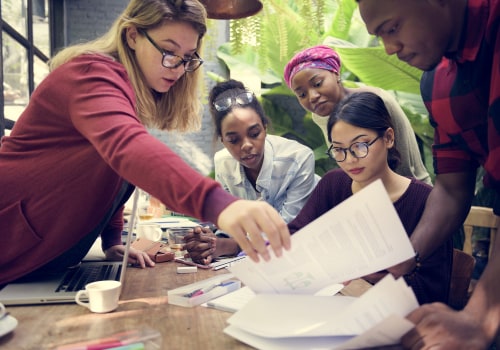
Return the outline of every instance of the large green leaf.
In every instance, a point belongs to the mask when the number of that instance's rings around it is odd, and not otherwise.
[[[411,66],[397,59],[397,57],[387,55],[382,46],[374,47],[367,47],[363,48],[357,47],[350,43],[336,38],[326,38],[324,43],[334,48],[340,55],[344,69],[348,70],[358,77],[360,81],[368,85],[375,86],[388,90],[396,90],[414,93],[419,93],[419,83],[422,71]]]
[[[272,84],[281,83],[282,79],[271,70],[267,70],[263,72],[259,70],[257,62],[258,62],[258,58],[256,52],[248,48],[247,48],[241,53],[235,55],[231,53],[230,43],[227,43],[220,46],[217,51],[217,57],[223,61],[227,66],[231,73],[232,78],[240,80],[245,80],[241,75],[250,75],[255,77],[259,77],[262,83],[272,85]]]
[[[331,36],[348,40],[352,22],[351,20],[354,12],[357,7],[356,2],[352,0],[341,0],[337,2],[338,6],[336,9],[331,26],[328,32]]]
[[[396,99],[408,117],[416,134],[429,146],[432,142],[434,130],[430,124],[427,111],[424,105],[420,94],[407,93],[399,91],[395,91],[394,94]]]

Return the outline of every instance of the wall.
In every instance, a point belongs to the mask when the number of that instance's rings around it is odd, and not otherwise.
[[[64,21],[66,29],[65,45],[91,40],[106,32],[112,23],[128,4],[128,0],[65,0],[64,7]],[[200,131],[191,133],[168,132],[157,130],[150,130],[151,134],[158,138],[170,147],[189,164],[203,174],[207,175],[213,170],[213,153],[222,147],[219,142],[214,142],[214,129],[207,107],[202,116],[202,126]],[[228,40],[228,25],[226,21],[214,20],[209,20],[209,26],[205,41],[203,56],[205,62],[202,67],[205,72],[210,71],[223,76],[228,75],[217,59],[216,52],[217,47]],[[205,85],[200,98],[206,102],[208,93],[214,82],[206,77]]]

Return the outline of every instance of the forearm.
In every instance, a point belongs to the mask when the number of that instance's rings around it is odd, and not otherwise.
[[[124,207],[121,207],[113,216],[108,224],[101,233],[101,245],[104,252],[113,246],[122,245],[122,241],[123,219],[123,211]]]
[[[469,210],[474,193],[475,179],[475,173],[463,173],[459,174],[452,174],[438,175],[434,187],[427,200],[424,212],[419,222],[410,239],[415,250],[419,253],[421,258],[424,259],[429,256],[461,226]]]
[[[233,238],[217,237],[216,244],[216,248],[214,253],[213,256],[215,258],[222,256],[236,256],[241,250],[238,244]]]
[[[498,277],[500,276],[500,239],[497,238],[494,243],[493,252],[483,273],[475,288],[470,300],[466,306],[464,311],[472,315],[476,318],[478,323],[481,324],[486,336],[492,341],[499,331],[500,319],[500,281]],[[499,232],[500,228],[499,226],[496,231]]]

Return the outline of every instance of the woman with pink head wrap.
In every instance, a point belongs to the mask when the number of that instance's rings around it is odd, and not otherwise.
[[[323,69],[334,73],[338,75],[340,71],[341,64],[340,59],[337,53],[329,47],[325,45],[318,45],[302,51],[296,54],[285,67],[284,78],[289,88],[291,88],[291,82],[295,74],[303,70],[303,69],[312,68]]]
[[[355,92],[367,91],[379,95],[383,100],[391,116],[395,131],[396,146],[401,156],[401,162],[396,172],[403,176],[414,177],[431,185],[431,180],[428,172],[423,163],[414,132],[408,119],[399,105],[392,95],[381,89],[367,86],[362,86],[354,88],[347,88],[343,86],[341,79],[341,61],[339,55],[331,48],[325,45],[318,45],[303,50],[294,55],[284,68],[284,79],[287,85],[295,94],[302,107],[311,112],[313,121],[321,128],[326,142],[328,145],[327,124],[330,115],[337,103],[347,96]]]

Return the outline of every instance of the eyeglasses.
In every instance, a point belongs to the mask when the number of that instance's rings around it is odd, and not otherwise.
[[[249,92],[243,92],[234,97],[229,97],[221,98],[217,100],[213,103],[216,110],[220,112],[224,111],[230,108],[232,105],[236,103],[241,106],[244,106],[249,104],[253,102],[254,96],[253,98],[253,93]]]
[[[161,63],[164,68],[174,69],[183,64],[185,72],[192,72],[199,68],[204,62],[196,52],[194,54],[195,58],[186,59],[181,57],[174,54],[169,53],[163,49],[157,44],[155,43],[145,30],[140,30],[141,34],[142,32],[148,40],[162,55],[162,61]]]
[[[350,145],[348,148],[336,147],[332,144],[329,148],[326,153],[330,158],[338,162],[343,162],[347,157],[347,151],[349,151],[352,156],[356,158],[365,158],[368,154],[370,146],[378,140],[382,136],[379,136],[370,142],[356,142]]]

